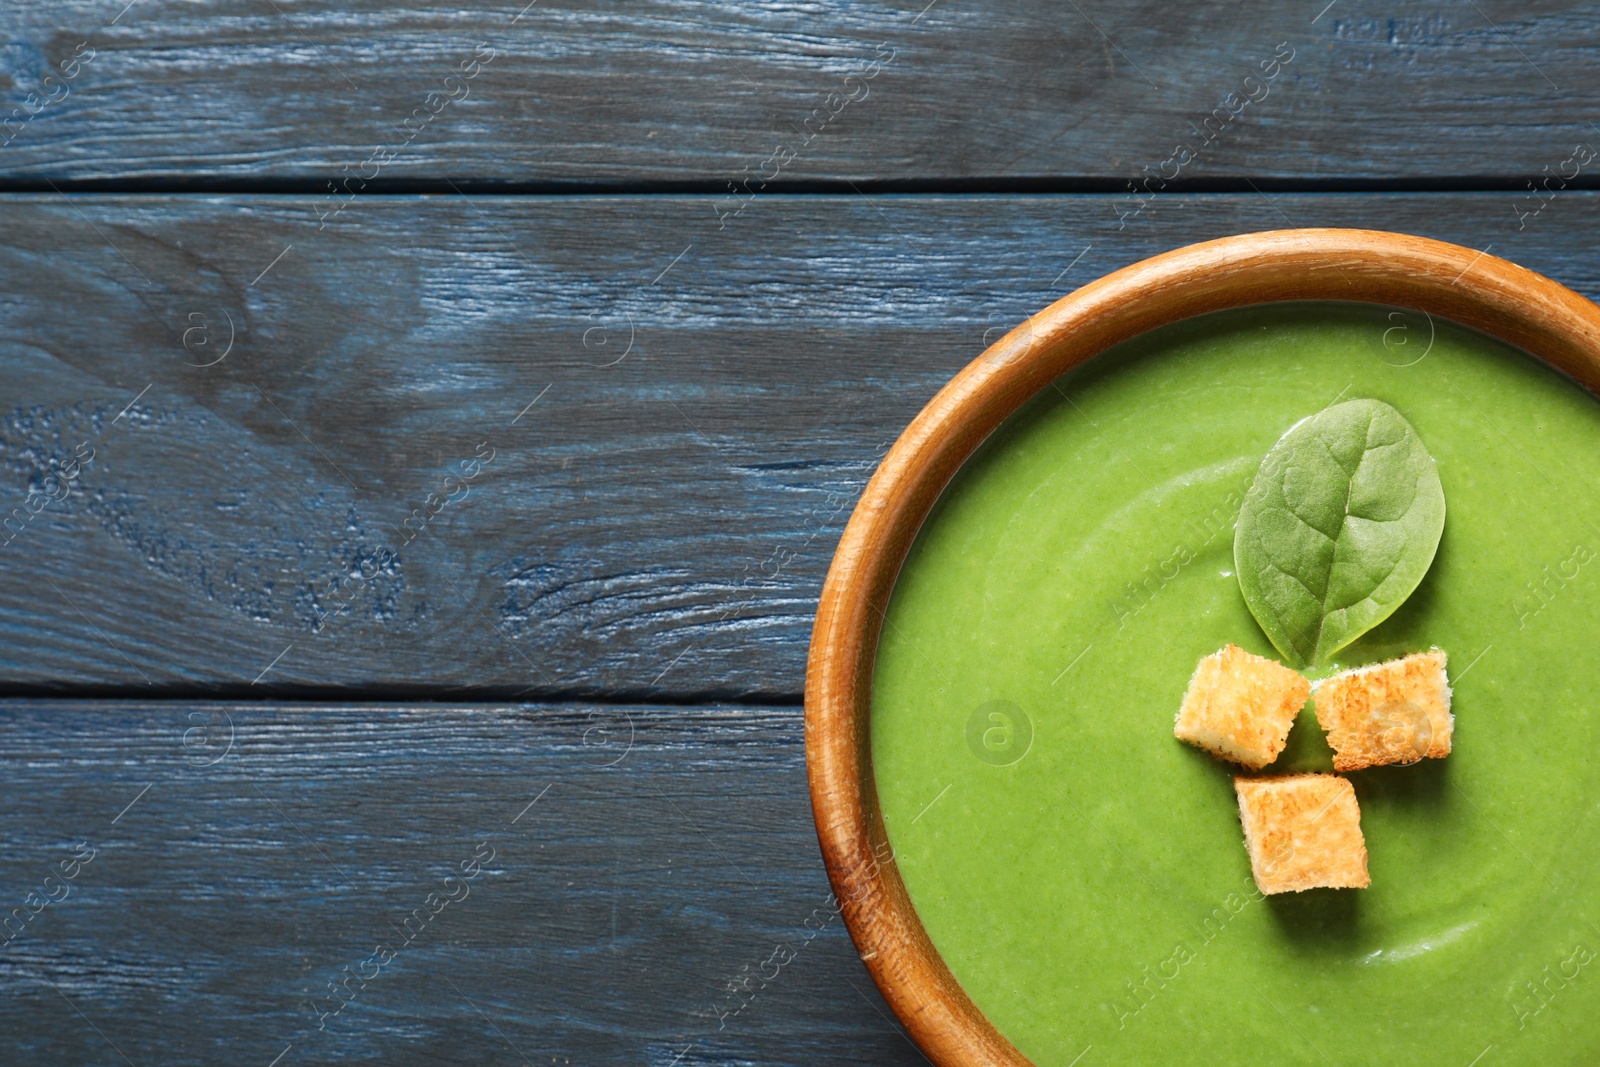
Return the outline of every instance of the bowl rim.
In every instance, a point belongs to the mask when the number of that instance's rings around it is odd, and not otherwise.
[[[919,1048],[939,1067],[997,1064],[1030,1067],[1032,1063],[993,1026],[962,989],[932,944],[906,893],[879,808],[870,752],[871,685],[881,622],[903,561],[921,525],[960,466],[1011,413],[1065,372],[1122,341],[1196,315],[1256,304],[1302,300],[1356,301],[1440,315],[1522,348],[1577,380],[1592,392],[1600,392],[1600,307],[1551,279],[1483,251],[1419,236],[1374,230],[1315,228],[1250,233],[1194,244],[1136,262],[1077,289],[1032,316],[984,351],[936,394],[900,435],[867,484],[839,542],[821,593],[808,657],[805,692],[805,741],[809,783],[818,837],[837,907],[874,982]]]

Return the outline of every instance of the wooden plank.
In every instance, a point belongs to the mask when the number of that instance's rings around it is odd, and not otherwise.
[[[0,705],[0,759],[7,768],[0,847],[8,928],[0,938],[0,1021],[9,1063],[208,1064],[321,1062],[544,1063],[712,1063],[923,1062],[891,1022],[830,904],[807,802],[798,708],[300,706],[13,702]],[[757,974],[738,997],[728,985]],[[367,963],[380,944],[394,955]]]
[[[720,231],[704,197],[362,199],[320,233],[297,199],[13,196],[1,201],[0,274],[12,281],[0,308],[0,517],[10,519],[0,557],[0,685],[168,694],[271,692],[509,696],[798,701],[813,606],[837,536],[878,455],[934,391],[999,332],[1079,283],[1161,250],[1225,234],[1295,225],[1367,226],[1412,231],[1500,253],[1594,296],[1600,279],[1589,236],[1600,217],[1600,195],[1569,192],[1519,222],[1515,194],[1160,196],[1121,229],[1110,197],[759,197],[737,226]]]
[[[203,4],[169,0],[59,0],[8,5],[3,114],[11,114],[0,170],[9,179],[281,179],[476,180],[565,182],[728,181],[750,176],[796,181],[1072,178],[1128,179],[1144,172],[1186,179],[1277,176],[1302,179],[1538,176],[1596,137],[1583,88],[1600,73],[1600,26],[1583,7],[1547,0],[1518,4],[1339,3],[1167,4],[1136,0],[1115,4],[869,2],[845,5],[709,5],[660,0],[631,5],[625,15],[595,0],[506,0],[489,6],[457,0],[406,0],[360,11],[330,0],[226,0]],[[1271,81],[1244,81],[1282,54]],[[1162,166],[1186,142],[1197,157]]]

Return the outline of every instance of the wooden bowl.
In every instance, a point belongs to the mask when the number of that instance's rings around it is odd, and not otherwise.
[[[871,479],[841,539],[822,592],[809,654],[805,702],[808,771],[816,824],[832,888],[863,962],[915,1042],[940,1067],[986,1064],[1026,1065],[1029,1061],[998,1032],[964,992],[933,947],[912,905],[894,862],[878,803],[870,750],[871,689],[880,625],[901,565],[922,523],[952,476],[985,438],[1035,393],[1078,364],[1136,335],[1197,315],[1252,304],[1296,300],[1343,300],[1390,305],[1440,315],[1519,346],[1600,392],[1600,307],[1547,278],[1484,252],[1419,237],[1365,230],[1301,229],[1242,235],[1189,246],[1128,266],[1065,296],[1000,339],[941,390],[905,430]]]

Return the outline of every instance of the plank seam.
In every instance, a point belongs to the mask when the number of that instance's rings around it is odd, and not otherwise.
[[[1115,176],[995,177],[837,180],[772,180],[761,196],[896,194],[937,195],[1123,195],[1136,191],[1133,179]],[[1301,178],[1245,175],[1178,179],[1165,183],[1162,194],[1253,194],[1260,192],[1309,194],[1527,192],[1538,175],[1446,175],[1409,178]],[[363,191],[362,196],[444,196],[455,194],[510,197],[726,195],[728,183],[722,179],[611,181],[508,181],[460,177],[437,179],[373,179]],[[0,178],[0,195],[50,193],[116,195],[324,195],[329,180],[319,177],[268,179],[197,178],[191,179],[62,179]],[[1581,175],[1565,180],[1562,191],[1600,189],[1600,175]]]
[[[739,707],[802,707],[803,692],[735,692],[720,690],[663,693],[634,690],[538,690],[491,687],[465,689],[386,686],[345,689],[335,686],[278,688],[242,685],[178,688],[131,686],[9,684],[0,687],[0,701],[136,701],[142,704],[181,703],[219,703],[271,706],[334,703],[344,705],[438,704],[442,705],[573,704],[626,707],[688,707],[712,705]]]

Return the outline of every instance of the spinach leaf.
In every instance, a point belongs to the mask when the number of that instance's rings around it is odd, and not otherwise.
[[[1236,529],[1234,552],[1240,586],[1248,606],[1272,643],[1297,667],[1320,663],[1392,614],[1417,587],[1434,558],[1445,520],[1444,495],[1435,464],[1412,426],[1396,409],[1378,400],[1362,399],[1336,404],[1296,424],[1282,436],[1263,461],[1242,506]]]

